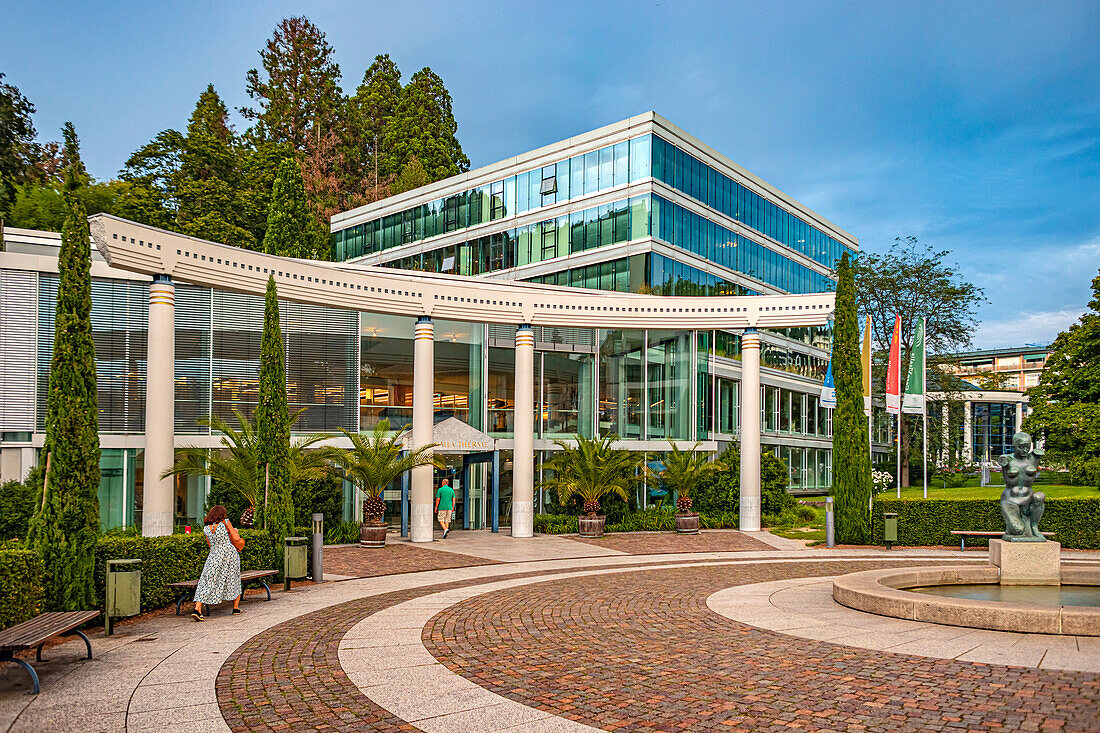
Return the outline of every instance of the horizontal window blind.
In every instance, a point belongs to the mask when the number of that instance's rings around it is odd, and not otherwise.
[[[37,275],[33,272],[0,269],[0,370],[0,432],[20,432],[33,431],[35,427],[36,359],[35,345],[37,340]]]

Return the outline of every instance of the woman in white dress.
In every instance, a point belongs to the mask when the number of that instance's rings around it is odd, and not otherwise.
[[[217,604],[229,600],[233,601],[233,614],[241,613],[239,606],[242,589],[240,578],[240,557],[238,547],[244,547],[239,534],[228,519],[226,509],[220,504],[212,507],[204,519],[204,535],[209,547],[209,553],[194,594],[195,608],[191,617],[196,621],[204,621],[203,605]]]

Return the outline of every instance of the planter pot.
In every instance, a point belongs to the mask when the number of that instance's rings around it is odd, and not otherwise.
[[[698,534],[699,530],[699,515],[693,512],[691,513],[682,513],[676,514],[676,532],[684,534]]]
[[[602,515],[598,516],[587,516],[583,515],[578,518],[578,532],[580,537],[589,538],[603,537],[606,517]]]
[[[363,547],[380,548],[385,546],[386,535],[388,530],[388,525],[373,525],[361,524],[360,531],[360,545]]]

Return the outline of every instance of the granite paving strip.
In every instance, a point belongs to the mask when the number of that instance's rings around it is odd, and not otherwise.
[[[612,533],[599,538],[583,538],[571,535],[568,539],[606,549],[615,550],[635,555],[644,554],[665,554],[673,552],[716,552],[761,551],[775,549],[773,545],[764,542],[748,534],[733,530],[704,530],[695,535],[679,534],[675,532],[646,532]]]
[[[865,649],[908,653],[937,658],[1077,671],[1100,674],[1100,651],[1081,650],[1080,641],[1083,637],[1011,633],[944,625],[872,615],[836,604],[832,597],[832,577],[775,581],[722,589],[706,599],[707,606],[717,613],[738,622],[798,637],[824,640]]]
[[[423,630],[422,640],[434,657],[454,672],[499,695],[531,707],[608,730],[807,730],[908,732],[950,730],[1100,730],[1100,675],[975,663],[859,649],[832,643],[791,637],[730,620],[709,610],[705,600],[718,590],[757,581],[828,575],[883,565],[867,563],[774,562],[765,565],[717,564],[561,579],[476,596],[441,611]]]

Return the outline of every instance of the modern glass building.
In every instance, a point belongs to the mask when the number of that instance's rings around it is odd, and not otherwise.
[[[813,293],[833,289],[831,269],[843,250],[856,251],[856,239],[653,113],[649,113],[333,217],[332,256],[346,266],[369,265],[628,292],[685,295]],[[741,334],[728,331],[535,327],[534,384],[536,462],[574,435],[618,434],[630,447],[659,457],[671,440],[717,452],[739,437]],[[368,430],[384,417],[397,427],[411,423],[414,319],[284,302],[282,311],[291,410],[305,409],[295,429],[302,433]],[[515,327],[435,319],[434,407],[437,421],[454,417],[494,441],[497,464],[457,451],[446,458],[455,477],[464,476],[459,506],[468,527],[486,526],[494,514],[508,524],[515,393]],[[140,524],[149,278],[109,267],[96,253],[93,258],[93,325],[98,361],[103,479],[101,501],[105,526]],[[57,235],[8,229],[0,259],[0,454],[4,479],[20,477],[40,459],[55,300]],[[205,416],[256,407],[263,298],[179,283],[175,291],[175,444],[215,448],[219,440],[196,422]],[[831,484],[831,411],[817,404],[832,337],[827,328],[807,327],[761,332],[761,441],[789,465],[793,492],[819,492]],[[199,480],[176,484],[176,521],[193,522],[201,513],[206,489]],[[388,492],[391,518],[400,518],[400,488]],[[353,517],[358,508],[348,491],[345,514]],[[640,488],[637,502],[644,507],[652,497]]]

